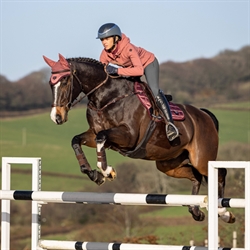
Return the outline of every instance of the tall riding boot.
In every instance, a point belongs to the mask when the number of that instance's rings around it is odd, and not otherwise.
[[[178,130],[174,124],[173,123],[172,115],[170,109],[168,102],[164,94],[160,89],[156,98],[156,102],[158,106],[162,112],[164,116],[164,119],[166,123],[166,130],[167,138],[170,140],[168,141],[173,141],[175,138],[179,136],[179,134]]]

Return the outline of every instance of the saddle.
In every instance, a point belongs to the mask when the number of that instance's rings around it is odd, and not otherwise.
[[[159,116],[154,114],[155,108],[158,110],[157,106],[154,100],[152,92],[149,88],[148,85],[142,82],[138,82],[137,80],[134,85],[134,90],[137,96],[143,105],[148,111],[148,113],[152,119],[154,119],[157,121],[162,121],[163,119]],[[184,113],[177,105],[172,102],[172,96],[170,95],[166,95],[167,100],[168,100],[172,116],[173,120],[177,121],[181,121],[185,119],[185,117]]]

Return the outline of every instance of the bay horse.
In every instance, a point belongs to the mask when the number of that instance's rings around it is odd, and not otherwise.
[[[154,161],[158,170],[174,178],[188,178],[192,183],[192,195],[198,195],[203,176],[207,182],[208,170],[208,161],[216,160],[218,148],[218,131],[219,123],[215,116],[209,111],[205,109],[199,109],[191,105],[175,104],[185,115],[185,120],[173,121],[179,132],[179,136],[172,143],[167,139],[164,122],[160,121],[161,114],[152,100],[151,115],[139,99],[134,88],[135,79],[123,77],[113,77],[107,74],[105,70],[106,65],[94,59],[88,58],[65,58],[60,54],[57,62],[44,56],[44,60],[52,69],[50,81],[53,97],[53,101],[51,113],[51,118],[57,125],[67,122],[69,109],[86,96],[89,99],[86,114],[89,127],[87,131],[75,136],[72,140],[72,146],[79,164],[81,172],[87,175],[91,180],[100,185],[107,179],[112,180],[117,176],[115,170],[107,164],[105,149],[110,148],[128,157]],[[95,148],[97,153],[97,165],[99,171],[91,168],[82,149],[82,145]],[[222,198],[224,193],[226,169],[218,169],[218,197]],[[198,221],[203,221],[205,216],[198,206],[189,206],[188,208],[194,219]],[[236,217],[223,207],[218,214],[225,222],[233,223]],[[150,97],[150,90],[145,87],[145,91]]]

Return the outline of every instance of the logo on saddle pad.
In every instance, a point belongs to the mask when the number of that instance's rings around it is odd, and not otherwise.
[[[143,105],[148,111],[151,117],[151,114],[150,109],[152,109],[152,105],[149,99],[144,90],[143,86],[139,82],[135,82],[134,87],[135,92],[139,99]],[[173,120],[180,121],[184,120],[185,118],[184,112],[176,105],[174,103],[170,102],[169,103],[169,104]]]

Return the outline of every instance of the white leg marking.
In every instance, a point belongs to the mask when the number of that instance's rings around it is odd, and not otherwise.
[[[111,166],[107,166],[106,170],[104,171],[102,168],[102,162],[98,161],[97,163],[97,167],[101,170],[102,174],[106,177],[110,176],[109,175],[113,169]],[[101,143],[97,143],[97,152],[101,152],[101,151],[104,146],[105,141]]]
[[[107,168],[104,172],[101,168],[101,171],[104,176],[104,177],[108,177],[111,172],[113,169],[111,166],[107,166]]]
[[[97,143],[97,152],[101,152],[101,150],[104,146],[105,141],[101,143]],[[102,163],[98,161],[97,163],[97,167],[102,170]]]
[[[229,222],[229,221],[231,217],[230,212],[225,209],[227,208],[218,208],[218,213],[221,219],[225,222]]]

